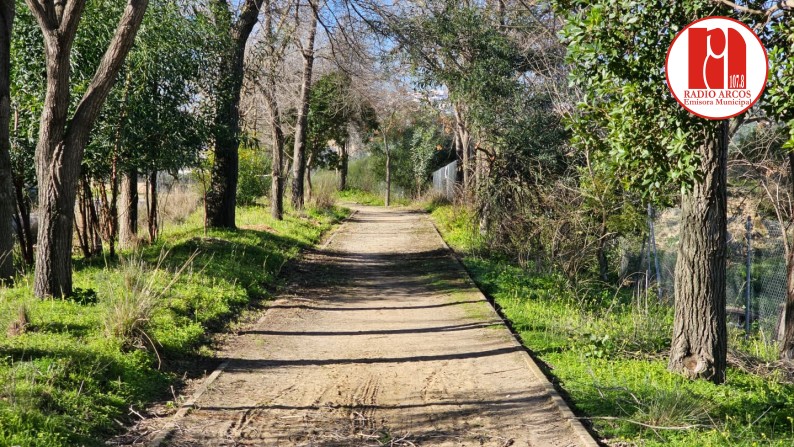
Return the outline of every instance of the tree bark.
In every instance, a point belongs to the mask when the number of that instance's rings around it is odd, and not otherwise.
[[[220,70],[220,79],[216,104],[214,153],[215,157],[211,175],[210,185],[205,205],[208,225],[215,228],[236,228],[236,198],[239,169],[239,107],[244,74],[244,59],[247,42],[253,28],[256,23],[263,0],[246,0],[238,19],[229,31],[232,43],[231,53],[222,59]],[[233,6],[226,0],[220,0],[218,7],[231,18]]]
[[[71,295],[72,291],[72,244],[74,213],[77,185],[81,170],[81,164],[90,132],[113,85],[126,56],[133,44],[148,4],[148,0],[128,0],[115,33],[94,75],[71,120],[67,117],[70,104],[70,76],[71,48],[85,6],[86,0],[74,0],[66,2],[42,2],[36,0],[26,0],[44,34],[47,84],[36,155],[36,168],[39,184],[39,220],[34,285],[34,294],[39,297]]]
[[[283,163],[285,140],[283,129],[281,123],[279,110],[273,94],[268,94],[269,106],[271,110],[271,129],[273,141],[272,154],[271,179],[271,215],[274,219],[283,220],[283,198],[284,194]]]
[[[90,181],[87,175],[82,175],[79,182],[79,196],[78,207],[80,220],[77,223],[76,231],[82,252],[85,258],[91,258],[102,253],[102,242],[99,229],[100,225]],[[77,220],[77,215],[74,219]]]
[[[153,243],[156,241],[159,231],[158,216],[158,178],[157,171],[150,172],[147,188],[147,220],[150,242]]]
[[[388,207],[390,206],[391,198],[391,156],[387,138],[385,130],[384,133],[384,145],[386,156],[386,185],[385,206]]]
[[[266,33],[266,40],[269,44],[269,66],[265,76],[264,97],[270,113],[270,126],[273,143],[271,155],[271,189],[270,202],[271,216],[277,220],[283,220],[284,172],[284,155],[285,139],[278,102],[276,95],[276,52],[275,38],[273,30],[273,13],[270,0],[266,0],[264,4],[265,14],[264,32]]]
[[[292,195],[291,200],[293,208],[297,210],[302,210],[304,206],[304,181],[306,166],[306,144],[308,129],[307,122],[309,107],[309,99],[313,72],[314,58],[314,47],[318,20],[316,6],[311,0],[309,5],[312,9],[312,19],[307,42],[303,49],[304,66],[300,97],[300,107],[298,113],[293,154],[293,164]]]
[[[339,191],[343,191],[346,190],[347,184],[348,167],[349,159],[349,155],[348,150],[347,143],[343,143],[345,144],[340,145],[340,157],[339,180]]]
[[[682,222],[675,274],[675,317],[669,369],[692,379],[704,379],[721,384],[725,379],[727,344],[726,313],[726,273],[727,151],[727,122],[724,122],[720,137],[708,137],[700,149],[702,180],[695,183],[691,190],[682,194]]]
[[[10,48],[15,7],[15,0],[0,0],[0,283],[13,278],[14,274],[13,255],[14,237],[12,223],[14,216],[15,203],[10,154]]]
[[[126,174],[122,176],[121,187],[121,210],[119,218],[119,244],[121,248],[128,249],[133,247],[137,244],[138,224],[138,173],[136,169],[132,167]]]
[[[463,189],[467,194],[470,192],[471,180],[471,171],[472,171],[470,158],[471,152],[471,136],[468,130],[463,114],[460,109],[460,106],[456,105],[454,109],[456,124],[456,130],[457,140],[460,147],[461,159],[463,175]]]
[[[25,191],[24,179],[20,176],[15,176],[14,181],[14,188],[16,196],[16,214],[14,218],[17,224],[17,234],[21,249],[23,262],[27,266],[33,265],[34,261],[34,250],[35,238],[33,229],[31,225],[31,211],[32,205],[30,199]]]
[[[780,358],[786,360],[794,360],[794,249],[789,248],[787,258],[787,291],[783,317],[783,338],[781,342]],[[789,166],[789,182],[794,194],[794,153],[788,152]]]
[[[306,201],[312,201],[313,187],[311,173],[313,166],[313,160],[314,154],[309,152],[307,159],[305,174],[306,184]]]

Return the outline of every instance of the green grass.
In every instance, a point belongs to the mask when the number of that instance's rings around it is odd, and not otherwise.
[[[128,422],[131,407],[139,410],[147,403],[170,396],[170,385],[178,383],[180,367],[213,356],[207,345],[212,332],[221,330],[252,302],[267,298],[278,282],[278,275],[285,263],[298,255],[301,249],[317,243],[324,232],[346,215],[346,211],[336,208],[323,212],[309,211],[305,217],[288,216],[281,222],[270,219],[267,209],[256,207],[238,210],[238,231],[211,231],[205,235],[199,212],[182,225],[166,228],[157,244],[145,247],[138,253],[121,255],[145,266],[147,281],[162,291],[186,262],[195,254],[195,258],[156,304],[150,318],[140,322],[151,342],[133,343],[109,335],[104,326],[119,299],[129,286],[129,271],[125,273],[125,263],[103,259],[76,262],[74,282],[81,291],[74,300],[38,300],[32,296],[30,276],[20,278],[14,287],[0,291],[0,446],[102,446],[103,440],[120,430],[119,422]],[[27,310],[30,324],[26,333],[11,338],[4,331],[17,316],[20,306]],[[158,369],[158,353],[162,360],[162,368]],[[158,262],[163,252],[167,254],[162,262]],[[151,347],[152,342],[157,347],[157,355]]]
[[[544,363],[552,377],[569,397],[577,413],[587,418],[602,438],[613,444],[624,442],[647,446],[794,446],[794,385],[732,368],[728,371],[727,383],[718,386],[706,381],[689,381],[666,370],[666,359],[671,335],[672,311],[668,306],[633,300],[630,294],[597,286],[572,289],[561,275],[533,273],[506,262],[475,256],[477,246],[468,212],[441,205],[431,212],[447,242],[464,255],[464,262],[482,289],[494,299],[528,348]],[[759,349],[756,341],[745,341],[735,332],[729,341],[732,347],[767,360],[772,350]]]
[[[348,187],[346,190],[337,192],[337,198],[342,201],[351,202],[364,205],[379,206],[384,206],[385,202],[385,197],[382,195],[373,193],[365,190]],[[396,205],[403,206],[410,204],[410,200],[393,195],[391,199],[391,205],[394,206]]]

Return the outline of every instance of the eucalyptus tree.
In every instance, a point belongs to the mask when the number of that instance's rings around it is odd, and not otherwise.
[[[209,189],[206,199],[207,222],[209,226],[220,228],[235,228],[236,196],[239,169],[240,119],[239,107],[244,75],[244,66],[245,50],[249,37],[258,20],[259,14],[264,0],[246,0],[239,2],[228,0],[218,0],[211,3],[218,31],[227,41],[226,49],[220,59],[217,84],[215,88],[214,158]],[[236,4],[241,8],[235,12]]]
[[[10,83],[11,41],[12,31],[15,12],[15,0],[0,0],[0,283],[11,278],[14,274],[13,255],[14,236],[11,224],[14,213],[14,198],[12,181],[9,128],[11,112],[10,101]]]
[[[73,44],[86,4],[86,0],[70,0],[55,2],[51,0],[26,0],[43,34],[45,50],[47,87],[43,105],[36,154],[36,161],[39,190],[39,219],[34,286],[34,293],[40,297],[72,294],[72,213],[75,204],[77,183],[81,163],[90,132],[111,89],[126,56],[132,46],[148,4],[148,0],[128,0],[119,20],[118,25],[103,57],[74,112],[70,116],[70,74]]]

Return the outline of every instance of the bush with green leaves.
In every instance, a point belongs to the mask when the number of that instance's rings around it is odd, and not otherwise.
[[[239,152],[239,171],[237,197],[238,203],[242,205],[251,205],[255,204],[257,200],[268,195],[270,191],[270,174],[271,170],[269,157],[265,155],[264,151],[257,148],[242,148]]]

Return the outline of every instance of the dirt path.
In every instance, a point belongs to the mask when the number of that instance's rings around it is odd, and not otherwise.
[[[291,292],[273,304],[252,329],[237,336],[221,355],[230,361],[227,368],[199,399],[194,410],[180,420],[167,445],[174,446],[451,446],[571,446],[583,444],[553,401],[543,381],[538,380],[526,363],[526,355],[452,258],[425,214],[360,206],[357,214],[340,229],[326,249],[309,254],[293,276]]]

